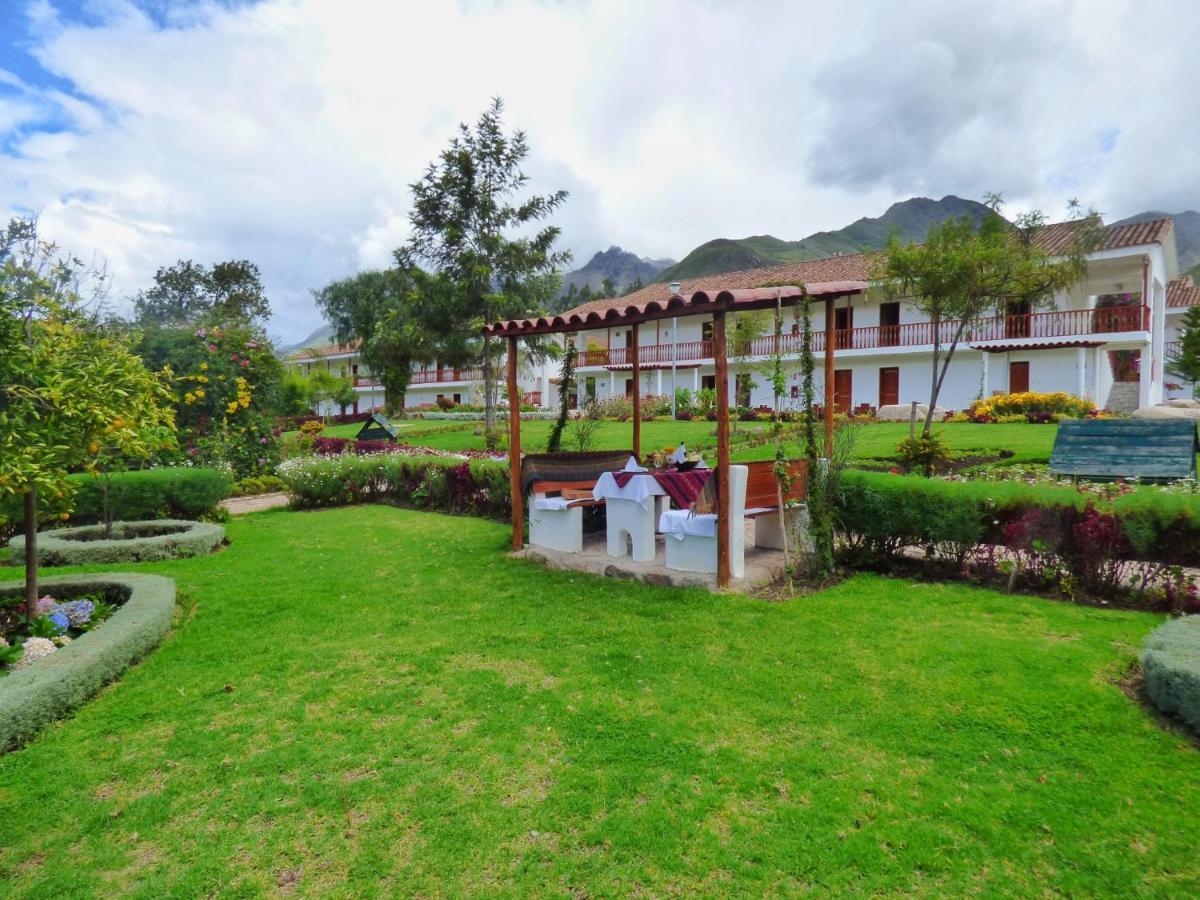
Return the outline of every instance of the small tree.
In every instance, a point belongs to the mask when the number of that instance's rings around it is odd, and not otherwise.
[[[158,269],[154,286],[138,294],[134,302],[136,322],[144,328],[167,328],[191,325],[203,322],[249,322],[268,319],[271,313],[257,266],[247,260],[234,260],[217,263],[209,267],[187,260],[180,260],[176,265]]]
[[[553,300],[561,283],[555,272],[570,260],[570,253],[553,249],[561,231],[555,226],[538,227],[566,201],[566,191],[520,197],[529,182],[521,167],[530,150],[523,131],[505,135],[502,122],[503,102],[497,97],[472,128],[466,124],[419,181],[413,184],[412,238],[398,258],[427,262],[451,283],[452,289],[439,294],[444,314],[428,322],[429,329],[440,341],[477,335],[483,325],[500,320],[527,317]],[[475,357],[481,359],[484,385],[485,430],[489,447],[495,447],[496,365],[500,358],[495,340],[485,336]]]
[[[1166,368],[1169,373],[1191,384],[1194,398],[1200,391],[1200,307],[1190,307],[1184,315],[1178,355],[1169,360]]]
[[[1079,214],[1077,204],[1071,203],[1077,221],[1064,254],[1053,258],[1036,243],[1037,233],[1045,225],[1044,215],[1036,212],[1019,217],[1013,225],[1000,216],[1001,196],[991,194],[987,199],[989,210],[977,224],[969,217],[950,219],[930,229],[923,244],[901,242],[895,233],[877,259],[875,275],[889,294],[905,298],[929,318],[933,342],[931,394],[922,434],[929,435],[939,394],[957,347],[985,314],[995,310],[1003,314],[1013,308],[1028,310],[1050,303],[1056,293],[1078,283],[1085,276],[1087,255],[1098,242],[1101,223],[1096,213]]]
[[[735,378],[735,388],[737,374],[746,375],[749,379],[748,392],[753,390],[755,384],[753,380],[754,368],[749,362],[756,350],[755,343],[767,335],[772,327],[772,315],[767,311],[736,312],[730,331],[728,356],[734,364]],[[732,429],[737,432],[739,417],[735,415]],[[740,398],[735,397],[735,406],[741,406]]]
[[[559,408],[558,415],[549,435],[547,446],[547,452],[557,452],[561,450],[562,437],[569,415],[570,393],[575,381],[574,371],[577,354],[577,349],[573,340],[567,340],[563,358],[559,391]]]
[[[86,313],[85,286],[100,297],[103,283],[73,258],[62,256],[54,245],[39,238],[34,221],[14,220],[0,235],[0,495],[23,496],[26,545],[26,615],[34,617],[38,592],[37,531],[39,520],[39,493],[65,506],[71,489],[66,475],[73,469],[93,470],[103,463],[102,450],[107,446],[125,455],[144,455],[173,423],[169,390],[163,378],[148,371],[124,339],[100,328]]]

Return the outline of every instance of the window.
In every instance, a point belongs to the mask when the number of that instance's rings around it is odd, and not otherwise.
[[[879,310],[880,318],[880,346],[897,346],[899,342],[900,320],[900,302],[887,302],[880,304]]]
[[[706,375],[701,377],[701,389],[711,389],[715,390],[716,384],[715,375]]]
[[[798,399],[800,391],[799,385],[792,385],[790,389],[790,397],[793,399]]]
[[[453,396],[453,400],[456,405],[461,404],[461,394],[456,392]]]

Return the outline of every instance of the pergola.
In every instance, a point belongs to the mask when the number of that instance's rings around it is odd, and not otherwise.
[[[726,334],[726,314],[732,312],[791,307],[808,300],[825,302],[824,413],[826,456],[832,455],[834,428],[834,304],[839,298],[863,294],[869,285],[861,281],[836,281],[803,285],[695,292],[689,298],[677,293],[666,300],[585,313],[499,322],[483,327],[484,336],[507,338],[507,390],[510,429],[509,450],[513,546],[516,551],[524,546],[523,500],[521,489],[521,454],[517,344],[519,338],[536,335],[569,333],[594,328],[622,326],[632,331],[628,353],[633,383],[632,443],[635,455],[641,460],[641,398],[639,354],[639,327],[644,323],[684,315],[711,313],[717,401],[717,458],[716,473],[718,488],[717,542],[718,550],[717,583],[727,587],[730,576],[729,500],[727,490],[730,463],[728,365]]]

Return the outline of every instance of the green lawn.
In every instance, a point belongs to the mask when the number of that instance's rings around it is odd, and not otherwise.
[[[0,894],[8,896],[246,896],[291,889],[303,894],[538,895],[837,893],[1195,895],[1199,892],[1200,754],[1178,736],[1162,730],[1114,684],[1158,618],[969,589],[860,576],[819,594],[779,604],[558,573],[505,559],[506,525],[379,507],[356,507],[309,513],[272,512],[233,521],[230,548],[213,557],[130,567],[173,575],[185,599],[180,624],[165,645],[101,696],[20,752],[0,757]]]

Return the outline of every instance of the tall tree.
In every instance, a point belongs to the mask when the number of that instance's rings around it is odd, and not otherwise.
[[[439,340],[458,335],[477,335],[485,323],[533,315],[557,294],[557,270],[571,260],[569,252],[554,250],[561,229],[543,224],[565,201],[568,193],[560,190],[546,195],[524,195],[529,181],[521,167],[530,150],[524,132],[504,133],[502,101],[496,97],[474,125],[460,124],[459,133],[412,187],[414,198],[410,219],[413,236],[398,256],[402,263],[408,259],[427,264],[450,281],[454,288],[444,294],[450,314],[443,319],[449,330],[438,330]],[[485,401],[485,426],[490,447],[495,445],[496,365],[500,354],[495,339],[484,337],[481,348]]]
[[[1179,353],[1168,361],[1167,368],[1169,373],[1188,382],[1191,386],[1194,398],[1200,388],[1200,307],[1190,307],[1183,317]]]
[[[138,294],[134,302],[136,322],[143,327],[169,328],[216,322],[260,322],[270,317],[270,306],[263,287],[258,267],[247,260],[234,260],[216,263],[211,268],[188,260],[181,260],[173,266],[160,268],[155,275],[154,286]]]
[[[984,315],[995,311],[1003,315],[1014,309],[1029,310],[1052,303],[1055,294],[1079,282],[1086,275],[1088,254],[1098,242],[1102,225],[1096,212],[1080,213],[1076,202],[1071,204],[1075,221],[1068,247],[1061,255],[1052,257],[1037,244],[1037,233],[1045,224],[1045,218],[1039,211],[1021,216],[1012,224],[1000,216],[1001,196],[988,195],[989,210],[977,224],[968,217],[948,220],[929,229],[924,243],[902,243],[896,233],[891,236],[885,249],[877,256],[874,275],[890,295],[904,298],[929,318],[933,341],[931,394],[922,436],[930,435],[937,400],[956,349]]]

